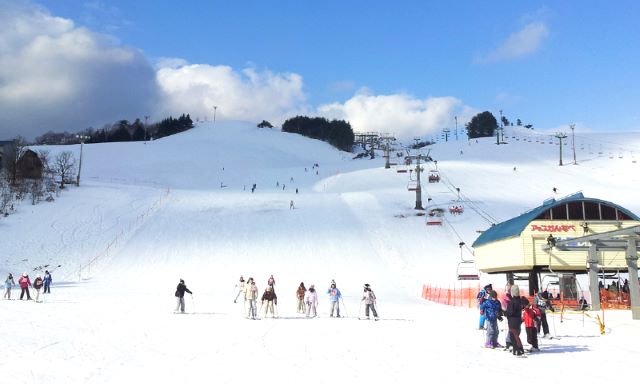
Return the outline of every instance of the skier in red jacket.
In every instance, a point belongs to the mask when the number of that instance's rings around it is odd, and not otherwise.
[[[540,321],[541,315],[540,310],[536,307],[530,304],[527,298],[522,297],[522,304],[523,308],[522,313],[522,319],[524,323],[527,336],[527,341],[531,346],[529,352],[539,351],[538,345],[537,334],[537,325],[536,323]]]
[[[31,300],[30,294],[29,291],[29,287],[31,286],[31,282],[26,272],[24,272],[18,281],[21,288],[21,292],[20,299],[21,301],[23,298],[26,292],[27,300]]]

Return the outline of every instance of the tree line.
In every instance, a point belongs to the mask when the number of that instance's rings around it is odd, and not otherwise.
[[[498,120],[494,117],[492,113],[488,111],[484,111],[474,116],[466,125],[468,138],[470,139],[484,137],[491,137],[496,135],[496,131],[498,128]],[[508,120],[507,116],[501,116],[503,126],[513,126],[514,124]],[[533,129],[533,125],[529,124],[523,125],[521,120],[517,118],[516,125],[529,129]]]
[[[341,120],[331,120],[321,117],[296,116],[285,121],[282,126],[282,132],[296,133],[307,137],[324,141],[337,148],[343,151],[351,152],[354,144],[354,133],[352,128],[348,122]]]

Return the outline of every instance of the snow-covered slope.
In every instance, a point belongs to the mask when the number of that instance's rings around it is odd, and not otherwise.
[[[497,146],[494,139],[443,141],[430,149],[443,181],[437,184],[423,183],[425,208],[465,204],[465,214],[447,217],[443,227],[428,227],[414,209],[415,193],[407,191],[408,176],[383,167],[383,158],[352,160],[352,154],[337,151],[325,143],[243,123],[201,124],[191,131],[152,142],[85,145],[81,188],[71,186],[53,203],[20,206],[18,213],[0,221],[1,273],[28,271],[33,278],[39,266],[54,269],[55,284],[44,305],[0,301],[7,323],[0,334],[16,351],[0,367],[15,382],[127,382],[136,380],[164,382],[210,379],[219,383],[239,380],[333,382],[400,382],[454,377],[474,381],[481,375],[518,374],[527,364],[506,368],[507,363],[489,367],[478,364],[481,340],[474,310],[440,307],[418,299],[423,282],[453,286],[461,250],[458,242],[473,243],[479,231],[538,205],[547,198],[581,191],[587,196],[606,199],[640,213],[640,204],[635,197],[640,165],[632,161],[633,151],[640,151],[640,134],[616,136],[581,135],[576,141],[578,165],[572,165],[571,146],[565,146],[564,167],[558,167],[558,147],[526,130],[509,132],[509,144]],[[543,350],[579,357],[594,364],[619,347],[625,337],[639,336],[639,325],[630,323],[628,311],[607,315],[620,332],[594,339],[599,329],[592,318],[583,325],[577,319],[558,326],[557,333],[570,337],[548,343]],[[241,304],[232,304],[232,289],[239,275],[255,277],[262,291],[270,274],[275,275],[281,320],[254,322],[243,320]],[[380,311],[386,322],[370,323],[326,318],[328,307],[323,294],[332,278],[344,294],[345,314],[357,315],[362,284],[371,283],[379,299]],[[304,322],[295,313],[295,289],[301,281],[318,286],[322,294],[321,318]],[[181,277],[195,293],[187,302],[188,310],[202,316],[173,316],[173,290]],[[565,381],[583,373],[558,371],[552,382]],[[545,367],[558,361],[556,353],[537,355]],[[65,150],[79,151],[79,147],[48,147],[52,154]],[[483,276],[483,282],[504,283],[497,276]],[[495,352],[494,359],[507,360],[509,356]],[[464,258],[470,258],[470,250],[462,247]]]

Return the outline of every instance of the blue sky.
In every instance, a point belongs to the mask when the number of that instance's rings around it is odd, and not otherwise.
[[[496,2],[356,1],[186,1],[100,1],[58,0],[35,2],[19,1],[23,13],[39,9],[41,13],[72,22],[64,31],[42,32],[61,40],[62,34],[85,32],[109,49],[136,51],[140,56],[128,63],[116,62],[117,70],[106,72],[120,76],[130,68],[153,67],[160,85],[151,83],[152,72],[141,77],[150,79],[140,87],[152,89],[147,104],[133,107],[133,101],[120,110],[108,100],[127,98],[116,91],[95,96],[96,101],[105,100],[104,109],[92,111],[93,118],[78,118],[69,125],[78,129],[136,115],[188,112],[203,119],[216,104],[221,118],[254,120],[262,117],[279,122],[297,112],[350,120],[357,131],[382,130],[388,126],[393,133],[412,135],[428,134],[454,124],[456,115],[460,126],[476,113],[488,110],[497,115],[500,108],[511,121],[518,118],[538,129],[556,131],[574,122],[581,131],[627,131],[640,129],[640,113],[637,108],[640,97],[640,29],[637,19],[640,3],[634,1]],[[87,66],[86,74],[105,64],[86,61],[79,63],[66,55],[60,67]],[[78,97],[59,109],[78,110]],[[192,84],[187,90],[179,84]],[[62,49],[77,50],[77,45]]]

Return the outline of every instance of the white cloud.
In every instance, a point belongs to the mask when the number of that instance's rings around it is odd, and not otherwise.
[[[189,112],[193,118],[211,117],[213,113],[213,106],[217,106],[217,118],[225,119],[260,120],[265,119],[277,124],[304,108],[306,97],[303,91],[303,81],[300,75],[293,73],[278,74],[268,71],[259,72],[249,67],[239,72],[228,66],[218,66],[195,64],[179,66],[169,66],[158,69],[157,80],[165,94],[162,110],[166,114],[173,114]]]
[[[72,21],[50,15],[45,9],[26,2],[0,1],[0,25],[13,27],[4,29],[0,35],[0,125],[4,136],[12,137],[18,134],[31,138],[48,130],[61,131],[76,131],[92,125],[96,126],[123,118],[131,118],[148,113],[159,93],[153,68],[145,57],[137,50],[116,45],[111,37],[94,33],[86,29],[76,27]]]
[[[419,99],[406,94],[372,95],[365,91],[360,93],[343,103],[335,103],[323,105],[318,108],[318,114],[331,119],[344,119],[350,123],[355,132],[377,132],[390,133],[401,139],[410,139],[414,137],[437,134],[445,128],[451,128],[455,127],[454,116],[458,116],[458,128],[462,128],[465,122],[469,120],[474,112],[471,108],[464,106],[460,100],[454,97],[432,97],[424,99]]]
[[[520,58],[531,54],[539,50],[542,44],[549,35],[549,31],[545,23],[539,22],[533,22],[526,25],[520,30],[512,34],[499,46],[493,51],[479,57],[475,61],[480,63],[491,62],[495,62]]]

